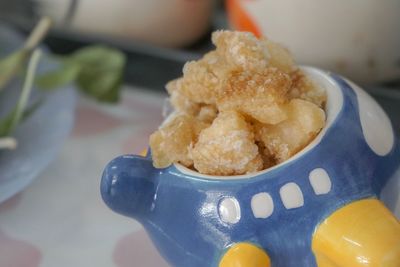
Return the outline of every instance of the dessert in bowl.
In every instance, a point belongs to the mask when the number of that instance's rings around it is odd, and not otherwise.
[[[248,267],[259,266],[287,267],[298,266],[400,266],[400,224],[379,199],[382,189],[395,174],[399,166],[400,151],[390,121],[376,102],[356,85],[339,76],[309,67],[304,67],[300,70],[319,88],[323,88],[326,95],[324,127],[312,138],[308,144],[285,160],[256,171],[250,170],[237,175],[205,174],[198,171],[195,165],[173,161],[162,168],[154,167],[156,158],[149,153],[145,156],[128,155],[119,157],[110,162],[104,171],[101,186],[102,197],[109,207],[117,212],[134,218],[143,224],[161,254],[174,266],[244,266]],[[208,128],[215,123],[216,118]]]

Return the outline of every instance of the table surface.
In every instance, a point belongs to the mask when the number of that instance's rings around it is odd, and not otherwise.
[[[147,146],[149,134],[162,122],[161,110],[165,95],[137,89],[124,89],[121,103],[116,106],[101,105],[81,98],[77,107],[75,127],[59,155],[41,175],[25,190],[0,205],[0,267],[87,267],[91,266],[102,267],[116,266],[121,267],[163,267],[168,266],[158,254],[140,225],[133,220],[114,213],[101,201],[99,187],[101,175],[104,167],[111,159],[121,154],[138,153]]]
[[[124,88],[121,104],[115,106],[103,105],[81,98],[78,104],[74,129],[59,155],[41,175],[25,190],[0,205],[0,267],[94,267],[164,267],[169,266],[158,254],[141,226],[133,220],[116,214],[106,207],[101,198],[99,188],[101,175],[104,167],[113,158],[122,154],[136,154],[146,148],[149,135],[156,129],[163,119],[161,115],[165,94],[134,88]],[[396,215],[400,217],[400,201],[396,210]]]

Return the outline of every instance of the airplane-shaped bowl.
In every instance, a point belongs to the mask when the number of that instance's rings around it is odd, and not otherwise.
[[[400,266],[400,223],[380,199],[382,190],[400,176],[400,148],[390,121],[380,106],[366,93],[355,84],[339,76],[315,68],[303,67],[304,72],[327,92],[326,117],[326,126],[312,142],[289,160],[271,168],[252,174],[224,177],[204,175],[176,164],[164,169],[153,168],[150,153],[145,157],[130,155],[121,156],[111,161],[105,169],[101,183],[101,193],[104,201],[114,211],[136,219],[144,226],[160,253],[172,266],[187,267],[267,267],[284,267]]]

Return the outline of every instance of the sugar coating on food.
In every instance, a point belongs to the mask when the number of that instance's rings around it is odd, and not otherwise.
[[[149,139],[154,167],[163,168],[173,163],[180,163],[201,173],[220,176],[235,175],[255,172],[272,166],[288,159],[307,145],[325,125],[325,113],[323,108],[327,98],[324,90],[314,85],[295,64],[288,50],[266,38],[257,39],[253,34],[245,32],[217,31],[211,36],[216,49],[206,54],[199,60],[186,63],[183,69],[183,76],[168,83],[166,87],[170,96],[169,101],[175,110]]]
[[[217,100],[217,105],[220,110],[237,110],[244,114],[253,118],[263,123],[275,124],[286,119],[284,107],[288,100],[287,95],[291,85],[290,76],[274,67],[266,67],[258,72],[236,72],[231,74],[230,79],[226,81],[223,89],[218,93]]]
[[[195,117],[182,113],[174,113],[169,116],[168,120],[163,123],[158,131],[157,131],[150,136],[150,143],[151,147],[156,147],[156,149],[152,149],[153,163],[156,168],[163,168],[168,166],[174,162],[179,162],[186,166],[192,166],[193,161],[189,154],[189,148],[193,141],[194,143],[202,129],[206,128],[210,125],[205,122],[197,120]]]
[[[194,168],[200,172],[205,173],[211,173],[217,175],[231,175],[240,174],[248,172],[254,172],[261,169],[263,164],[258,148],[255,142],[252,126],[246,122],[245,118],[236,111],[221,111],[217,117],[209,127],[201,131],[197,142],[191,150],[191,155],[194,162]]]

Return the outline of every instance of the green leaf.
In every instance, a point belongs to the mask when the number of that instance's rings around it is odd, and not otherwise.
[[[126,60],[124,54],[117,50],[103,46],[91,46],[79,50],[71,55],[60,59],[60,68],[49,73],[44,74],[37,78],[36,82],[41,88],[49,90],[57,88],[69,83],[75,81],[81,91],[99,101],[106,102],[117,102],[119,98],[119,94],[122,82],[123,72]],[[22,91],[16,107],[4,118],[0,120],[0,136],[8,136],[12,133],[19,122],[31,114],[40,104],[39,102],[25,110],[32,86],[40,54],[38,50],[34,50],[30,59]],[[0,85],[8,82],[24,64],[26,58],[31,55],[31,51],[21,50],[0,61]]]
[[[21,121],[23,121],[31,116],[42,104],[44,100],[44,98],[42,98],[36,101],[36,102],[32,104],[24,110],[22,116]]]
[[[0,92],[8,83],[25,65],[26,61],[30,56],[32,52],[39,44],[43,40],[50,28],[52,24],[52,20],[48,17],[42,17],[38,23],[32,31],[28,37],[22,48],[11,54],[5,58],[0,61]]]
[[[18,112],[16,108],[14,108],[8,115],[0,120],[0,138],[8,136],[12,132],[11,128],[12,124],[17,112]],[[33,104],[25,110],[22,113],[22,115],[20,121],[23,121],[31,116],[43,102],[43,99],[40,99]]]
[[[5,117],[0,120],[0,137],[6,137],[10,131],[9,130],[14,116],[15,116],[16,111],[15,109],[12,111]]]
[[[41,51],[38,49],[34,50],[30,59],[28,65],[22,90],[16,106],[7,116],[0,121],[0,137],[5,136],[9,136],[15,129],[19,122],[23,119],[26,106],[28,102],[34,79],[35,74],[39,60],[41,56]]]
[[[62,60],[59,68],[55,70],[41,75],[36,78],[35,84],[42,89],[47,90],[53,90],[73,82],[76,80],[81,68],[79,64],[71,62],[67,60]]]
[[[119,98],[119,92],[122,82],[123,71],[125,64],[125,57],[123,53],[117,50],[103,46],[91,46],[79,50],[71,55],[68,60],[69,60],[80,65],[80,71],[77,77],[76,83],[84,93],[102,102],[117,102]]]
[[[29,55],[29,51],[28,51],[24,49],[19,49],[21,50],[16,51],[0,61],[0,92],[16,74],[22,67],[26,60]]]

